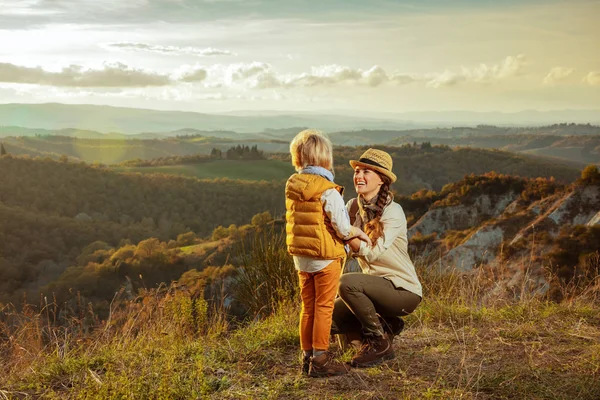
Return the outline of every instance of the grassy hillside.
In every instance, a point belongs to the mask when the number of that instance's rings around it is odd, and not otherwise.
[[[116,164],[129,160],[136,159],[148,160],[163,157],[199,155],[209,155],[214,148],[224,151],[239,144],[251,147],[258,146],[261,150],[269,152],[278,152],[287,151],[289,144],[278,140],[265,140],[255,139],[235,140],[224,138],[201,136],[196,136],[162,139],[135,139],[123,137],[119,138],[87,139],[62,136],[37,136],[32,137],[10,137],[2,140],[7,152],[14,155],[25,155],[47,157],[58,159],[62,156],[91,163]]]
[[[150,132],[129,135],[118,133],[103,134],[98,132],[75,129],[48,130],[0,126],[0,137],[7,136],[2,140],[9,153],[45,156],[58,158],[63,155],[80,160],[112,164],[134,159],[147,160],[162,157],[184,156],[196,154],[209,154],[213,148],[223,150],[238,145],[251,147],[256,145],[260,150],[268,153],[288,151],[289,141],[303,128],[267,129],[253,133],[239,133],[235,131],[186,129],[163,132]],[[498,149],[519,153],[529,153],[547,157],[556,157],[576,164],[600,163],[600,128],[596,126],[576,124],[559,124],[545,127],[523,127],[515,128],[488,126],[401,130],[366,130],[329,132],[333,144],[340,146],[401,146],[406,144],[421,143],[459,147]]]
[[[159,173],[165,174],[191,176],[201,179],[227,178],[254,181],[266,180],[267,181],[275,180],[280,181],[285,180],[295,171],[289,162],[277,160],[254,160],[250,161],[226,160],[213,160],[209,162],[187,165],[174,165],[151,167],[114,167],[113,170],[120,172]]]
[[[222,308],[212,309],[204,302],[195,298],[193,285],[141,291],[134,301],[125,301],[122,296],[115,299],[111,320],[95,320],[92,312],[70,320],[70,325],[58,327],[53,324],[53,303],[38,313],[32,308],[20,314],[6,307],[0,311],[0,331],[8,340],[0,342],[0,351],[5,361],[0,366],[0,393],[6,398],[127,398],[182,399],[195,398],[218,399],[466,399],[597,399],[600,392],[600,307],[598,287],[558,304],[527,294],[527,281],[516,282],[522,295],[517,299],[497,289],[493,273],[483,270],[467,277],[455,272],[430,273],[418,264],[418,270],[424,285],[424,299],[415,312],[406,318],[406,328],[394,342],[396,358],[376,367],[352,370],[345,376],[320,379],[305,378],[300,373],[298,338],[298,298],[292,295],[271,310],[271,314],[237,327],[223,318]],[[343,352],[333,341],[330,348],[347,362],[354,351]]]
[[[457,149],[452,149],[446,146],[414,145],[409,144],[399,147],[378,146],[378,148],[388,151],[392,156],[394,163],[394,171],[399,179],[391,188],[400,194],[407,195],[423,189],[439,191],[446,184],[460,180],[466,175],[473,173],[477,175],[492,171],[502,174],[515,175],[525,177],[554,177],[560,182],[571,182],[579,176],[579,169],[558,162],[536,157],[494,150],[461,148]],[[357,159],[367,147],[342,147],[335,152],[336,180],[341,184],[352,190],[352,171],[347,162],[351,159]]]
[[[388,145],[399,146],[409,143],[420,143],[426,141],[436,145],[446,145],[454,147],[462,147],[496,149],[517,153],[529,154],[544,157],[552,157],[575,163],[600,163],[600,135],[565,136],[527,133],[504,135],[479,135],[472,132],[468,135],[462,136],[440,137],[412,136],[401,136],[388,141]]]
[[[409,145],[398,147],[377,146],[391,153],[394,161],[394,171],[399,179],[393,186],[393,190],[400,194],[407,195],[423,189],[439,191],[446,184],[457,181],[469,174],[482,174],[490,171],[526,177],[554,177],[560,182],[571,182],[579,176],[579,169],[568,164],[528,155],[518,155],[504,151],[466,148],[452,149],[446,146],[431,146],[427,144]],[[153,167],[115,167],[115,171],[126,171],[148,173],[170,173],[201,178],[216,178],[223,177],[250,180],[285,180],[293,171],[288,153],[270,154],[270,160],[250,161],[216,160],[202,160],[202,163]],[[346,197],[350,198],[354,194],[352,178],[353,172],[348,163],[349,159],[357,159],[368,147],[335,147],[334,152],[336,182],[346,187]]]

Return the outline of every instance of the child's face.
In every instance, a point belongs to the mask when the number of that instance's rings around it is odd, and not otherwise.
[[[383,183],[383,181],[379,175],[375,171],[365,168],[361,166],[357,166],[354,171],[354,177],[353,177],[355,189],[358,195],[362,196],[366,201],[369,201],[378,194],[380,188]]]

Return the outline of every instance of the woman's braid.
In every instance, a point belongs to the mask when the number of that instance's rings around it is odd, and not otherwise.
[[[375,204],[377,209],[373,218],[367,222],[364,226],[364,230],[371,240],[374,246],[378,238],[383,237],[383,225],[381,222],[381,217],[383,213],[385,207],[387,203],[390,190],[390,183],[387,177],[380,175],[383,181],[383,182],[378,193],[378,197]]]

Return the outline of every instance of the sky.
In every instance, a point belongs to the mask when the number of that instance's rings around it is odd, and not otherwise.
[[[101,104],[117,106],[216,113],[243,110],[350,112],[365,116],[386,113],[463,110],[513,112],[527,110],[600,109],[600,0],[543,1],[539,0],[409,0],[405,1],[367,0],[0,0],[0,103],[44,103]]]

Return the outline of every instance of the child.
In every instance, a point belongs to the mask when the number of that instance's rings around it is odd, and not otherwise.
[[[300,339],[303,352],[303,373],[313,377],[320,377],[344,374],[348,371],[345,365],[335,360],[328,350],[334,300],[336,295],[343,262],[346,256],[344,241],[356,237],[371,245],[369,237],[361,230],[351,225],[342,196],[343,188],[333,183],[333,159],[331,141],[320,132],[313,130],[303,130],[290,143],[292,162],[297,172],[288,179],[285,190],[286,200],[286,241],[289,253],[293,255],[294,263],[299,275],[302,303],[300,318]]]

